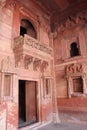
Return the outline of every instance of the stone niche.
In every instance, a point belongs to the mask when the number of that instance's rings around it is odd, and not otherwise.
[[[86,83],[87,75],[85,67],[86,66],[81,63],[74,63],[66,66],[66,74],[68,85],[68,94],[69,98],[74,97],[82,96],[86,96],[87,94],[87,88]]]

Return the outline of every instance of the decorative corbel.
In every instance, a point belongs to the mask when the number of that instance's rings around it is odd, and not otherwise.
[[[24,60],[24,68],[27,69],[29,68],[29,66],[33,61],[33,57],[28,55],[25,55]]]
[[[38,69],[39,67],[40,69],[41,61],[41,60],[37,58],[36,57],[33,63],[33,68],[36,72]]]
[[[47,69],[48,65],[49,65],[47,61],[43,61],[41,65],[41,72],[43,72]]]

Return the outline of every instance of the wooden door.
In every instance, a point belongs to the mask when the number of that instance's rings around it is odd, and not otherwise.
[[[26,81],[26,121],[30,122],[31,123],[37,122],[37,93],[36,86],[36,82],[32,81]]]

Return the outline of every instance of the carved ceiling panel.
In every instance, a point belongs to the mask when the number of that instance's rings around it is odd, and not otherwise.
[[[31,4],[35,6],[33,7],[37,7],[35,8],[41,11],[45,14],[49,16],[50,16],[51,19],[52,31],[56,30],[55,29],[58,25],[60,23],[64,22],[67,18],[67,17],[71,16],[75,16],[77,13],[82,11],[83,10],[87,9],[87,0],[31,0],[33,1],[29,0],[24,0],[24,1],[22,0],[18,0],[28,8],[31,8],[29,7],[30,3],[29,5],[30,2],[34,4]]]

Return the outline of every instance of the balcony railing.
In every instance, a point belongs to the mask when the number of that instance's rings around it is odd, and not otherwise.
[[[28,35],[25,34],[24,38],[23,36],[20,36],[14,39],[13,51],[14,50],[20,48],[25,48],[29,50],[32,50],[38,52],[38,51],[44,54],[44,53],[48,55],[52,56],[52,48],[51,48],[48,46],[44,44],[42,44],[37,40],[33,38]]]

